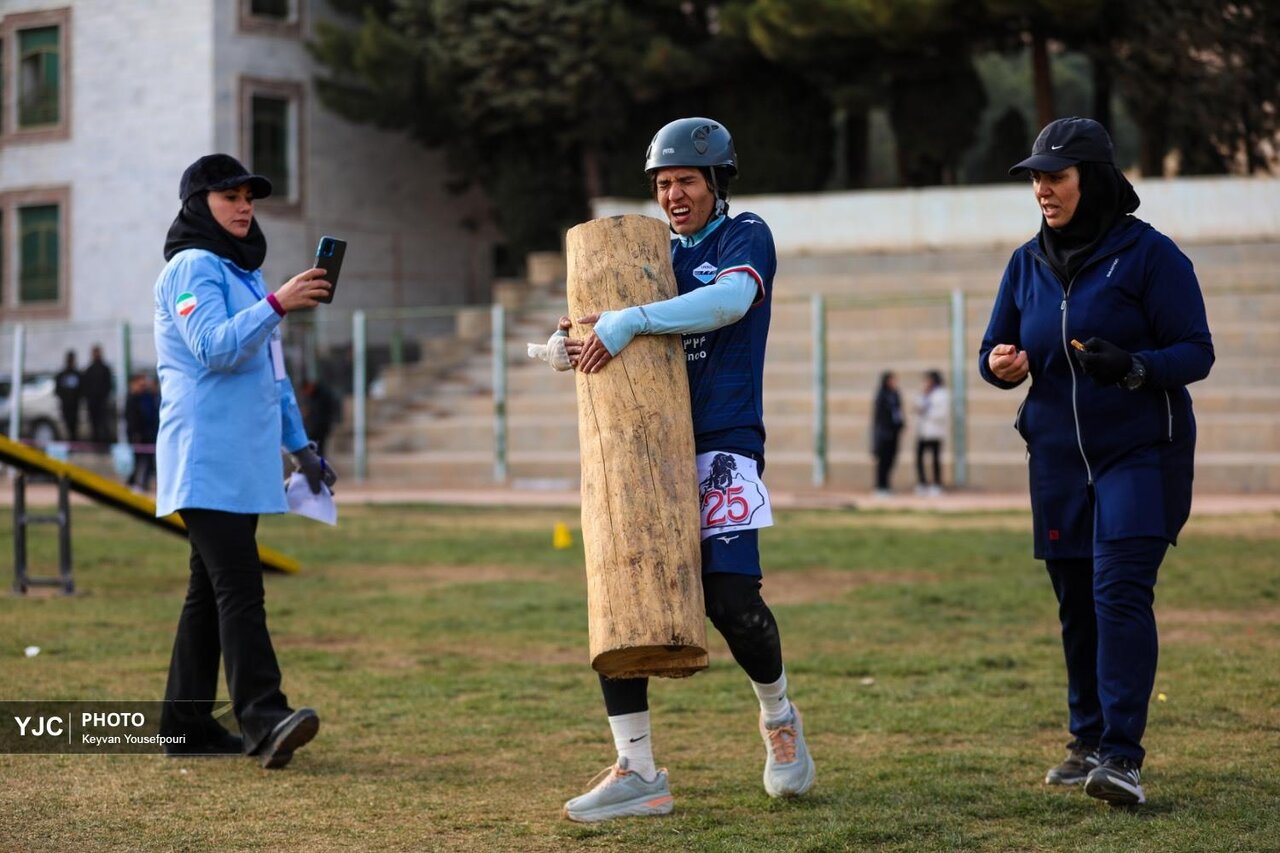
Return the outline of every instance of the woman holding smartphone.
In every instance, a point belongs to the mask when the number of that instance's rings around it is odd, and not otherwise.
[[[1042,216],[1038,235],[1015,251],[1005,271],[980,350],[979,370],[987,382],[1007,390],[1033,379],[1014,424],[1027,445],[1036,558],[1044,560],[1057,597],[1067,669],[1070,740],[1067,759],[1047,772],[1046,784],[1083,784],[1086,794],[1114,804],[1134,805],[1146,802],[1139,774],[1145,755],[1142,743],[1159,650],[1152,603],[1159,566],[1190,513],[1196,423],[1186,385],[1206,377],[1215,358],[1202,295],[1190,262],[1168,238],[1132,215],[1140,199],[1115,164],[1107,130],[1091,119],[1065,118],[1048,124],[1035,141],[1031,156],[1011,168],[1011,174],[1027,172]]]
[[[168,233],[164,249],[167,263],[155,286],[155,340],[162,401],[156,455],[158,516],[180,513],[191,541],[189,584],[174,643],[161,732],[184,740],[169,749],[171,754],[246,754],[258,756],[263,767],[280,768],[318,732],[319,718],[309,707],[293,711],[280,689],[281,675],[266,625],[263,578],[255,537],[259,514],[286,512],[280,452],[287,449],[315,492],[337,478],[307,439],[285,367],[278,326],[290,310],[313,307],[331,288],[320,269],[306,270],[269,294],[260,269],[266,255],[266,241],[253,214],[255,200],[271,195],[271,183],[223,153],[202,157],[185,170],[180,183],[181,208]],[[221,655],[241,738],[230,734],[211,717]]]

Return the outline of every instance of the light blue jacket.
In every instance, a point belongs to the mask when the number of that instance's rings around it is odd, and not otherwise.
[[[244,271],[231,262],[202,249],[186,249],[171,258],[156,282],[154,331],[161,393],[160,425],[156,449],[157,517],[188,507],[249,514],[286,512],[281,449],[296,450],[308,444],[291,382],[275,378],[270,342],[282,319],[267,300],[262,273]]]

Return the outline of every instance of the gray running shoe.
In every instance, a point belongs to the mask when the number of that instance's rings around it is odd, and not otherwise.
[[[597,822],[625,816],[652,816],[669,814],[673,809],[673,797],[669,791],[667,769],[659,769],[653,781],[646,781],[637,773],[628,769],[626,758],[620,756],[616,764],[604,770],[593,781],[600,780],[588,792],[566,802],[563,808],[563,817],[576,822]]]
[[[763,775],[764,789],[772,797],[798,797],[809,791],[815,781],[816,769],[805,742],[800,714],[793,702],[791,716],[778,723],[766,725],[762,714],[760,721],[760,731],[766,747],[766,763]]]
[[[1044,780],[1047,785],[1075,785],[1083,783],[1090,772],[1101,764],[1101,757],[1096,747],[1087,745],[1078,739],[1076,739],[1067,744],[1068,756],[1064,761],[1048,770]]]
[[[1085,793],[1114,805],[1140,805],[1145,803],[1145,793],[1140,783],[1140,767],[1136,762],[1124,757],[1113,756],[1107,758],[1096,768],[1089,773],[1085,783]]]

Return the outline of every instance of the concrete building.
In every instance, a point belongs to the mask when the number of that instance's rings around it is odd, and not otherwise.
[[[28,368],[52,368],[69,345],[86,351],[91,341],[69,339],[80,333],[106,340],[123,321],[135,326],[135,363],[149,363],[153,284],[161,267],[164,236],[178,209],[178,180],[184,168],[202,154],[225,151],[274,181],[275,193],[258,204],[257,214],[271,248],[263,272],[273,286],[311,265],[318,237],[327,233],[349,241],[338,297],[322,325],[339,337],[352,308],[466,304],[489,299],[492,236],[485,201],[476,193],[452,196],[444,188],[444,159],[402,135],[350,123],[324,108],[314,90],[316,68],[305,47],[318,18],[333,14],[323,0],[5,0],[0,3],[0,322],[28,324]]]

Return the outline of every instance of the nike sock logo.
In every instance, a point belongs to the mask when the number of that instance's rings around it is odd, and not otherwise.
[[[629,739],[629,743],[634,743],[642,740],[648,736],[647,733],[646,735],[642,735],[638,737],[634,737]]]

